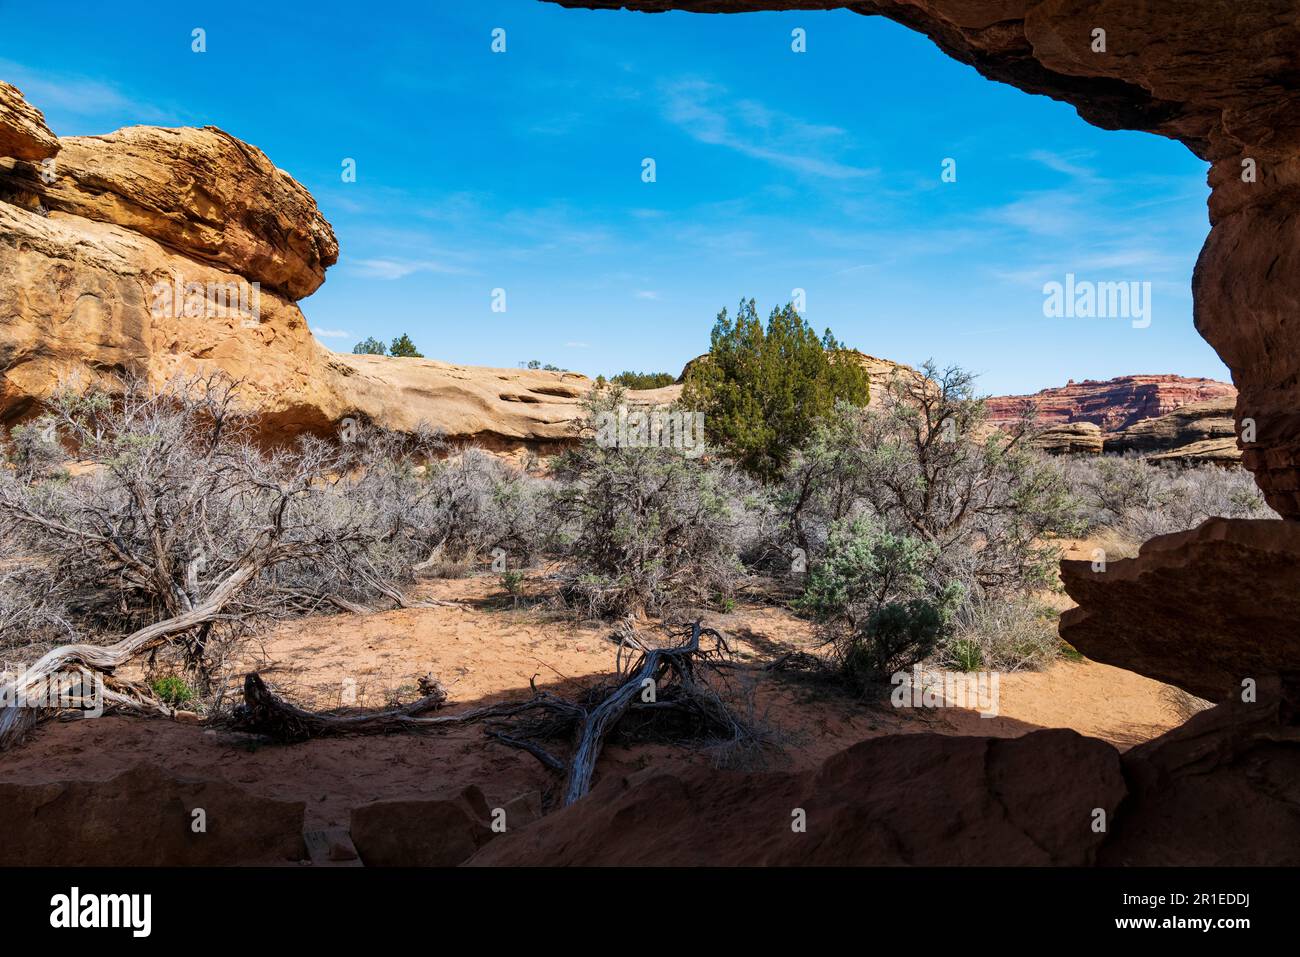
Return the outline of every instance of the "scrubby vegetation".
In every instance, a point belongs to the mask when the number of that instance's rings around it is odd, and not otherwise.
[[[9,450],[15,466],[0,471],[0,532],[11,570],[0,582],[0,618],[6,625],[0,640],[7,649],[40,636],[98,642],[118,641],[161,622],[176,622],[183,661],[203,687],[221,660],[227,639],[247,633],[270,620],[337,608],[357,609],[375,602],[403,604],[417,564],[448,548],[458,555],[511,541],[531,541],[526,479],[475,453],[444,463],[436,460],[444,444],[432,433],[400,436],[375,430],[350,433],[347,442],[304,438],[289,448],[265,450],[254,441],[253,420],[237,408],[235,383],[217,377],[174,381],[160,390],[131,380],[118,391],[63,389],[31,428],[45,445],[40,455],[16,441]],[[483,497],[499,506],[484,520]]]
[[[1270,514],[1247,474],[1223,469],[1157,467],[1137,458],[1049,458],[1032,448],[1030,427],[992,429],[968,372],[929,365],[898,373],[869,407],[865,375],[829,333],[819,340],[792,309],[776,310],[764,330],[750,301],[732,323],[720,315],[710,356],[691,373],[677,414],[704,409],[707,452],[652,440],[601,442],[599,421],[629,414],[624,385],[603,382],[588,396],[585,438],[545,467],[531,460],[519,466],[476,448],[453,448],[427,429],[403,436],[372,428],[270,448],[257,439],[257,422],[239,409],[237,384],[218,377],[58,392],[41,416],[11,431],[0,476],[0,665],[9,667],[53,646],[80,642],[150,650],[151,695],[172,705],[208,693],[234,642],[284,617],[415,604],[418,579],[488,572],[500,582],[510,610],[546,602],[568,614],[607,619],[732,611],[741,592],[783,603],[815,623],[824,639],[824,659],[849,686],[864,693],[919,661],[965,670],[1012,670],[1043,665],[1061,652],[1051,598],[1063,542],[1085,535],[1130,543],[1193,526],[1212,515],[1246,517]],[[547,569],[537,582],[525,573],[544,560]]]
[[[407,334],[404,333],[393,339],[389,347],[389,355],[395,357],[423,358],[423,353],[418,350],[414,343]]]
[[[598,442],[585,442],[560,457],[552,466],[556,484],[551,494],[560,551],[572,562],[562,591],[568,601],[599,617],[642,613],[661,614],[684,603],[704,604],[730,595],[741,569],[737,556],[746,524],[745,496],[750,484],[731,466],[718,459],[687,459],[678,449],[657,447],[602,447]],[[623,389],[598,390],[587,406],[592,421],[603,412],[612,412],[623,402]]]
[[[797,605],[821,620],[845,674],[859,686],[880,681],[898,669],[938,654],[952,660],[999,668],[1010,660],[973,635],[990,608],[1024,601],[1035,592],[1050,587],[1060,551],[1053,541],[1080,528],[1076,508],[1059,465],[1027,447],[1027,426],[1008,433],[987,428],[983,404],[975,395],[971,375],[957,368],[940,371],[928,363],[918,372],[893,379],[875,409],[853,408],[842,402],[831,417],[821,421],[796,453],[776,493],[777,507],[809,570],[805,592]]]
[[[397,357],[406,357],[423,358],[423,354],[418,349],[408,335],[404,333],[392,340],[390,345],[386,347],[383,342],[373,337],[369,337],[353,346],[352,354],[386,355]]]
[[[649,373],[625,371],[611,377],[609,381],[628,389],[639,390],[649,390],[662,388],[676,383],[676,377],[667,372]]]
[[[1260,518],[1273,516],[1249,472],[1212,466],[1194,467],[1158,466],[1132,455],[1074,459],[1066,468],[1067,477],[1079,500],[1082,523],[1087,531],[1109,530],[1131,548],[1154,536],[1193,528],[1209,517]]]

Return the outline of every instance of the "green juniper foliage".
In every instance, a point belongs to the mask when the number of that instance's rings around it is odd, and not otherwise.
[[[662,388],[675,383],[676,379],[672,374],[666,372],[648,373],[628,371],[624,371],[612,377],[610,381],[634,390],[646,390]]]
[[[713,328],[709,354],[690,368],[682,398],[683,406],[703,412],[709,441],[724,448],[745,470],[757,477],[770,480],[782,474],[794,449],[807,437],[818,419],[830,414],[838,400],[866,406],[870,384],[865,370],[828,330],[820,338],[790,304],[771,312],[765,328],[757,313],[754,299],[740,302],[734,321],[722,309]]]
[[[390,355],[396,357],[403,357],[422,358],[423,354],[417,350],[416,346],[406,333],[392,340],[389,350]]]

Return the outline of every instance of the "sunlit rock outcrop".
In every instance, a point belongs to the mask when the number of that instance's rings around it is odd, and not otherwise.
[[[10,84],[0,81],[0,157],[11,157],[23,160],[39,160],[53,156],[59,151],[60,145],[57,138],[46,125],[43,115],[26,101],[18,90]]]
[[[159,383],[173,376],[220,371],[242,381],[241,400],[260,413],[266,439],[287,439],[304,432],[329,433],[349,420],[409,431],[424,425],[498,449],[546,448],[569,439],[590,381],[578,374],[533,370],[476,368],[420,359],[338,355],[317,344],[296,301],[317,290],[339,253],[335,235],[308,191],[257,149],[217,129],[132,127],[103,136],[54,139],[39,114],[12,86],[0,85],[0,421],[11,424],[33,414],[60,383],[133,374]]]

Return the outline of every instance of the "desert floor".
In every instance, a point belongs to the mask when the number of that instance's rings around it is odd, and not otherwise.
[[[434,674],[451,694],[445,714],[482,703],[529,696],[529,682],[564,693],[613,671],[617,647],[609,624],[577,623],[537,604],[516,608],[495,575],[424,583],[414,596],[443,599],[457,604],[358,615],[346,614],[287,623],[247,644],[230,669],[232,692],[245,671],[257,668],[274,687],[305,707],[332,708],[348,702],[351,688],[360,707],[416,698],[419,677]],[[263,796],[307,802],[307,827],[347,825],[350,808],[381,798],[435,797],[476,784],[494,805],[525,795],[550,805],[558,781],[531,756],[492,741],[476,726],[433,732],[324,739],[293,745],[264,745],[242,736],[192,723],[109,716],[98,719],[46,723],[0,762],[0,781],[40,782],[73,778],[102,779],[138,763],[155,763],[187,776],[223,779]],[[986,718],[966,709],[893,709],[888,700],[862,701],[796,675],[764,674],[752,680],[753,710],[777,733],[782,748],[767,761],[773,770],[801,770],[864,738],[895,733],[936,732],[958,735],[1018,736],[1042,727],[1067,727],[1127,749],[1181,723],[1162,683],[1094,662],[1060,660],[1044,671],[1002,675],[999,716]],[[740,660],[769,660],[786,651],[813,648],[817,641],[809,625],[778,606],[742,603],[730,614],[710,614],[705,622],[728,635]],[[715,754],[660,745],[608,746],[598,765],[598,777],[684,762],[710,762]],[[639,632],[655,634],[652,622]]]

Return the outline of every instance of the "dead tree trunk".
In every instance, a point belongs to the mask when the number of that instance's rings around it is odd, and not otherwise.
[[[30,697],[29,688],[40,685],[64,670],[84,666],[91,671],[109,674],[135,656],[163,644],[171,638],[214,619],[261,566],[260,561],[242,566],[221,581],[202,603],[181,614],[141,629],[112,645],[71,644],[52,649],[0,690],[0,752],[15,742],[30,728],[49,714],[48,709],[24,707],[24,702]]]
[[[721,647],[725,647],[721,637],[715,630],[702,628],[700,622],[694,622],[689,638],[683,644],[670,648],[647,649],[624,681],[585,717],[570,764],[563,803],[566,807],[588,794],[598,757],[609,732],[646,690],[654,688],[657,694],[660,682],[667,672],[674,671],[689,686],[693,684],[693,657],[700,654],[701,637],[706,634],[716,639]]]
[[[447,692],[436,682],[430,693],[410,705],[377,712],[348,715],[334,715],[311,712],[293,705],[274,695],[257,672],[246,675],[244,686],[244,704],[236,710],[232,723],[240,730],[263,734],[280,741],[300,741],[332,734],[353,733],[381,733],[406,726],[410,719],[438,708],[447,701]]]
[[[491,718],[512,717],[534,709],[573,710],[571,706],[542,692],[529,701],[484,706],[454,715],[431,716],[426,713],[446,704],[447,692],[434,680],[431,692],[410,705],[377,711],[343,715],[312,712],[298,707],[275,695],[255,671],[246,676],[244,684],[244,703],[236,709],[231,719],[231,726],[237,730],[265,735],[279,741],[290,742],[331,735],[381,733],[399,730],[427,729],[474,722]]]

